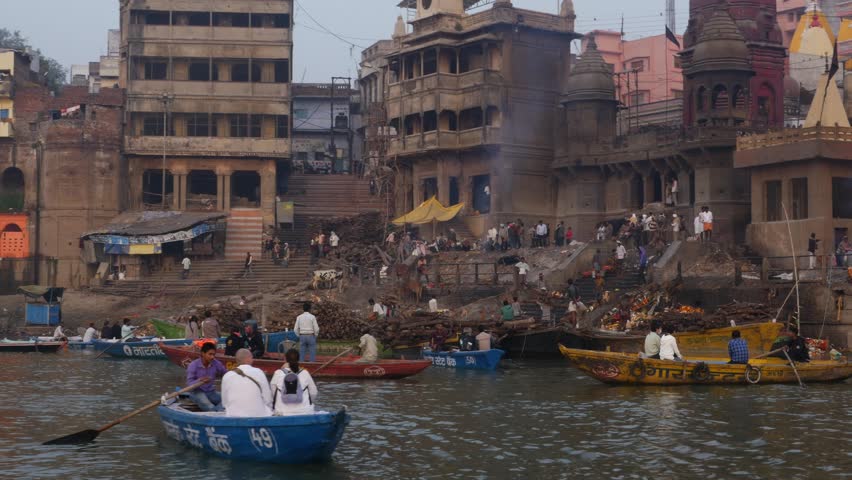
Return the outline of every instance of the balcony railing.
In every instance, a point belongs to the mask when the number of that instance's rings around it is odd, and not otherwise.
[[[179,26],[157,25],[130,25],[129,30],[129,40],[177,40],[219,42],[250,43],[288,43],[292,41],[291,30],[284,28],[248,28],[213,26]]]
[[[389,85],[388,97],[393,98],[440,89],[453,91],[484,86],[500,85],[502,81],[502,76],[498,71],[483,69],[458,74],[438,73],[399,82]]]
[[[286,158],[290,156],[290,139],[212,137],[165,137],[165,152],[167,156],[199,156],[222,157],[265,157]],[[125,148],[128,154],[145,155],[162,155],[164,151],[164,137],[149,136],[125,137]]]
[[[812,127],[814,128],[792,129],[788,129],[762,134],[742,136],[737,139],[737,149],[741,151],[792,144],[810,141],[852,142],[852,128],[846,127]]]
[[[145,95],[149,94],[160,95],[165,91],[178,96],[210,96],[233,97],[272,97],[282,100],[290,97],[290,83],[233,82],[201,81],[142,80],[131,81],[128,95],[140,94]]]
[[[435,131],[420,133],[392,139],[390,142],[389,155],[401,155],[417,153],[432,150],[450,150],[467,149],[485,145],[496,144],[501,141],[501,131],[500,127],[485,126],[461,131]]]

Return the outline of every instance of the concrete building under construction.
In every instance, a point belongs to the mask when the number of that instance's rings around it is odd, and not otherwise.
[[[125,151],[129,166],[130,209],[159,208],[183,211],[194,210],[229,211],[237,207],[258,209],[266,224],[274,218],[277,169],[290,160],[292,41],[292,1],[259,2],[248,0],[187,0],[179,2],[160,0],[122,0],[121,5],[121,86],[127,90]]]

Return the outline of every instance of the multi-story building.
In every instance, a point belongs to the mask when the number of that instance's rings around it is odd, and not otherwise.
[[[561,14],[556,15],[516,8],[508,0],[495,1],[492,7],[472,14],[465,10],[478,2],[466,0],[406,0],[400,5],[416,10],[410,34],[398,23],[390,51],[385,54],[386,66],[365,63],[384,68],[384,78],[376,82],[372,70],[361,80],[368,92],[383,88],[387,131],[396,133],[388,139],[387,156],[397,162],[396,210],[403,213],[433,195],[446,204],[465,203],[464,218],[473,232],[481,233],[485,226],[502,219],[523,217],[535,222],[540,217],[553,221],[553,210],[544,206],[554,204],[556,185],[551,166],[553,156],[554,126],[561,83],[567,76],[570,64],[570,43],[579,36],[574,31],[573,2],[563,1]],[[378,95],[368,93],[367,98],[379,100]],[[390,47],[386,42],[374,47]]]
[[[273,223],[276,192],[276,171],[290,162],[292,25],[293,2],[289,0],[260,2],[252,0],[186,0],[179,2],[160,0],[122,0],[121,5],[121,43],[120,84],[127,89],[125,152],[129,163],[129,191],[131,208],[165,208],[177,210],[207,210],[228,211],[235,207],[258,208],[267,224]]]
[[[293,115],[293,133],[292,138],[293,164],[296,169],[308,172],[347,172],[351,170],[354,163],[361,160],[361,144],[355,141],[354,132],[360,119],[358,90],[353,90],[347,79],[333,83],[311,84],[301,83],[293,84],[292,89]]]

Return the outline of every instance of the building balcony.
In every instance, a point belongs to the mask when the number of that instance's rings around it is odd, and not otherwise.
[[[165,92],[181,97],[268,97],[281,101],[290,98],[290,83],[230,82],[204,81],[141,80],[135,80],[130,82],[127,92],[128,96],[137,95],[153,95],[160,96]]]
[[[286,44],[292,42],[292,30],[285,28],[256,28],[208,26],[132,25],[129,26],[128,37],[130,41],[183,41],[215,43],[243,44],[266,43]]]
[[[459,74],[441,73],[432,74],[391,84],[388,87],[388,100],[396,99],[414,94],[430,92],[437,89],[455,91],[487,86],[501,86],[503,81],[502,75],[498,71],[483,69],[479,69]]]
[[[13,98],[14,94],[14,83],[12,79],[6,80],[0,80],[0,98]]]
[[[516,8],[491,8],[480,12],[464,16],[460,19],[450,16],[437,15],[414,21],[414,32],[409,37],[416,38],[440,32],[451,32],[455,34],[468,32],[492,25],[502,24],[517,25],[521,16],[525,27],[550,31],[557,33],[574,33],[574,18],[561,16],[540,12]]]
[[[164,152],[168,156],[196,156],[201,157],[290,158],[290,139],[268,138],[197,137],[165,137],[165,147],[163,137],[149,136],[127,136],[125,140],[125,150],[128,155],[149,155],[162,156]]]
[[[14,138],[14,125],[11,121],[5,120],[0,120],[0,138]]]
[[[463,150],[497,144],[502,140],[500,127],[485,126],[461,131],[433,131],[405,136],[391,139],[388,152],[389,156],[398,155],[403,156],[439,150]]]
[[[815,128],[789,129],[768,133],[737,137],[737,150],[734,157],[734,164],[736,168],[743,168],[754,167],[815,159],[844,160],[852,160],[852,128],[846,127],[813,127]]]

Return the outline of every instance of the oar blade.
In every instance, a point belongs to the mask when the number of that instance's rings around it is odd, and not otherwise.
[[[85,430],[69,435],[48,441],[43,443],[43,445],[75,445],[88,443],[94,440],[101,432],[97,430]]]

